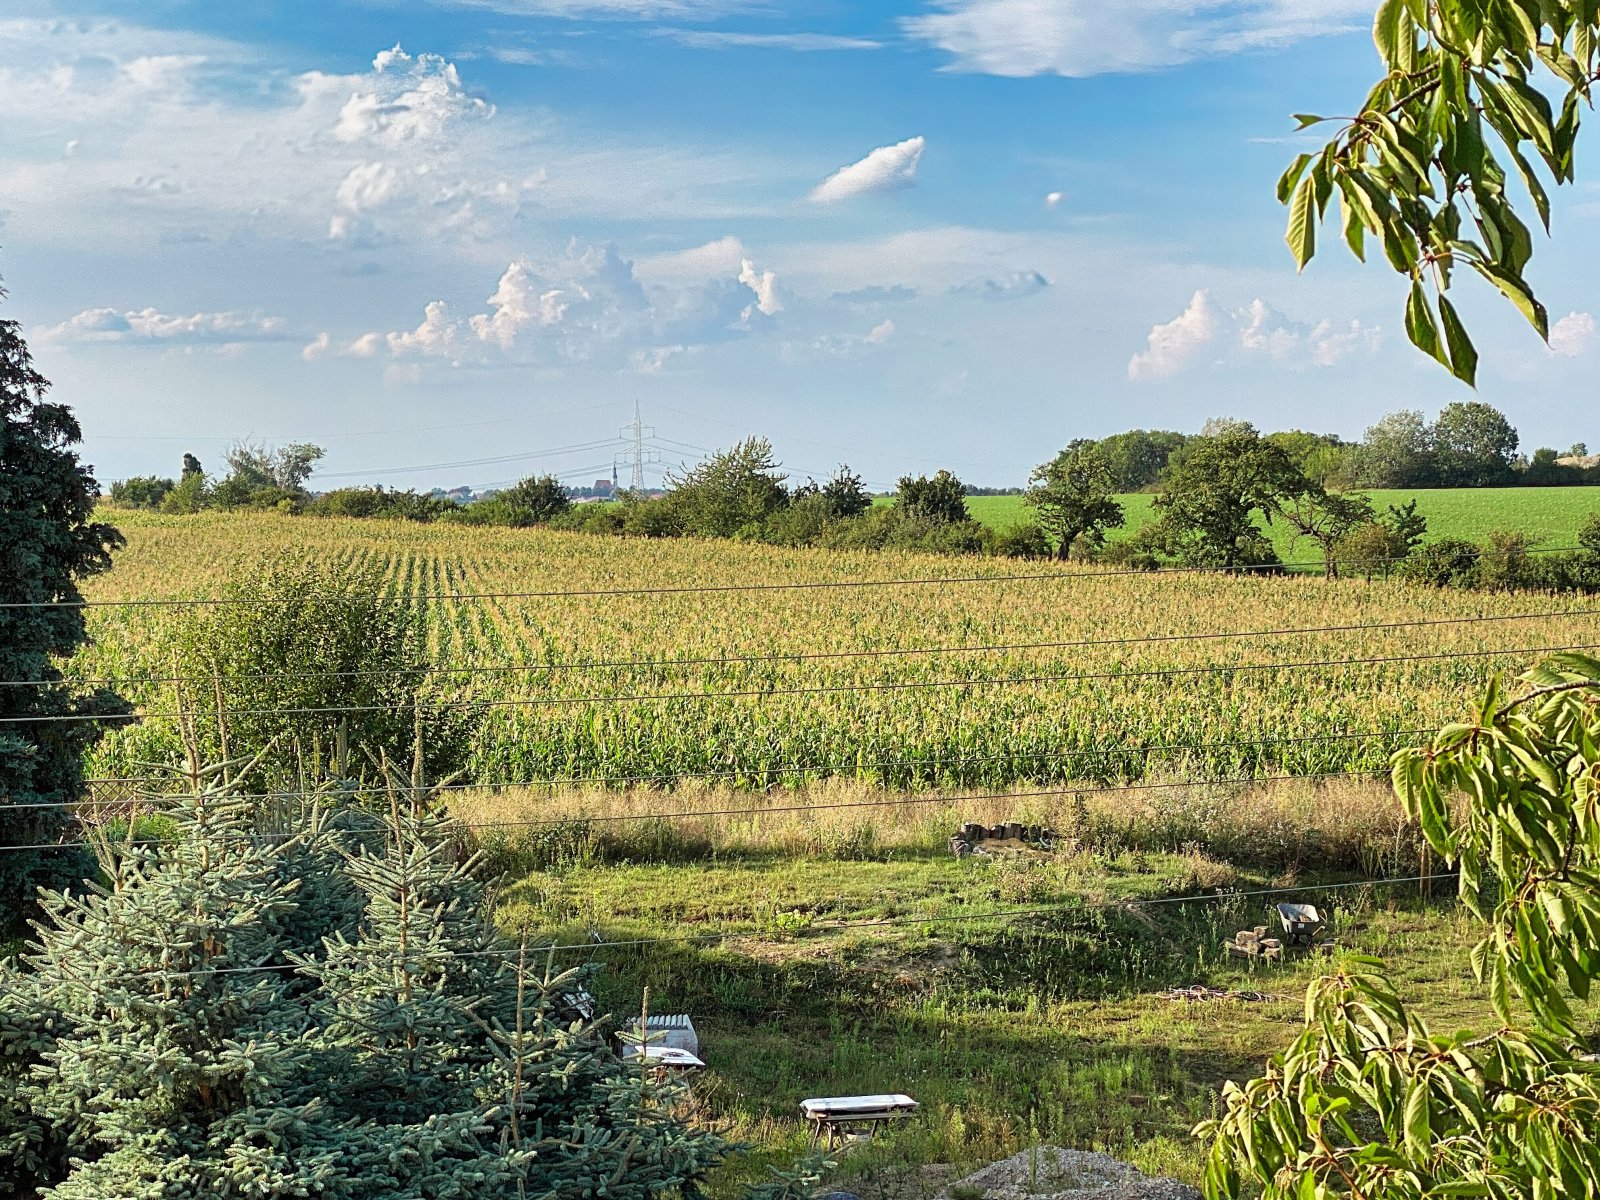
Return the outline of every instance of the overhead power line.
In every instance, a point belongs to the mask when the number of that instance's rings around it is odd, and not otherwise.
[[[1375,632],[1457,625],[1578,618],[1600,616],[1600,609],[1568,609],[1534,612],[1332,625],[1082,639],[1040,642],[884,648],[778,654],[525,663],[496,666],[458,665],[437,661],[379,669],[252,672],[203,678],[225,682],[268,679],[347,678],[388,677],[421,671],[474,676],[609,669],[662,670],[695,666],[766,665],[830,660],[1078,649],[1357,632]],[[0,687],[58,687],[63,685],[125,687],[188,682],[201,677],[168,675],[0,681]]]
[[[1146,791],[1351,778],[1375,778],[1373,771],[1348,770],[1299,774],[1261,775],[1109,785],[1086,783],[1031,790],[957,795],[917,793],[865,801],[834,801],[789,805],[751,805],[733,808],[655,813],[589,815],[533,818],[479,823],[457,822],[458,828],[483,829],[565,824],[574,821],[602,823],[798,813],[820,811],[928,805]],[[281,790],[244,794],[249,800],[266,801],[387,795],[435,795],[480,791],[496,794],[510,787],[525,789],[543,785],[546,781],[533,784],[495,785],[480,784],[390,786],[383,784],[331,791]],[[51,809],[97,809],[102,801],[89,800],[9,803],[0,800],[0,811]],[[132,800],[105,802],[107,807],[150,806],[158,808],[182,802],[191,792],[152,793]],[[38,849],[63,843],[49,843],[25,847],[0,845],[3,849]],[[1384,737],[1410,736],[1399,732]]]
[[[1084,759],[1136,759],[1158,754],[1184,755],[1250,747],[1330,744],[1344,742],[1433,736],[1434,729],[1417,728],[1222,740],[1188,743],[1155,743],[1081,748],[1073,750],[838,762],[788,763],[708,771],[636,775],[600,775],[549,777],[537,780],[464,783],[396,787],[398,793],[448,794],[478,791],[489,792],[588,784],[625,785],[666,785],[688,780],[742,779],[799,775],[839,775],[870,770],[959,766],[1008,761],[1063,762]],[[85,785],[153,785],[183,782],[179,776],[122,776],[85,779]],[[74,808],[99,804],[99,800],[29,802],[8,808]],[[255,794],[259,800],[309,798],[325,793],[312,790],[278,790]],[[355,788],[358,795],[387,789],[387,784],[371,788]],[[1089,783],[1077,790],[1106,790]]]
[[[1333,668],[1522,655],[1537,655],[1600,649],[1600,642],[1562,645],[1500,648],[1483,650],[1270,663],[1209,664],[1204,666],[1079,673],[828,684],[791,688],[766,688],[704,692],[678,692],[482,699],[448,699],[421,703],[438,710],[562,707],[596,704],[762,699],[789,696],[1065,683],[1150,678],[1175,678],[1214,674]],[[0,725],[92,722],[113,723],[150,719],[172,719],[191,714],[189,710],[136,712],[125,716],[79,713],[0,717]],[[395,705],[362,705],[288,706],[224,710],[226,716],[338,715],[391,710]]]
[[[1134,576],[1154,581],[1194,574],[1244,576],[1289,568],[1325,566],[1321,559],[1214,567],[1163,566],[1155,571],[1135,568],[1104,571],[1063,571],[1010,574],[834,580],[810,580],[782,583],[671,585],[636,587],[529,591],[453,592],[414,592],[375,596],[384,602],[402,603],[527,599],[581,599],[603,597],[772,592],[885,587],[939,586],[1028,582],[1073,582]],[[233,596],[51,601],[0,601],[0,609],[227,606],[255,606],[299,601],[300,597],[253,597]],[[1528,554],[1570,552],[1582,547],[1529,547]],[[1381,561],[1395,563],[1406,561],[1406,555]]]
[[[620,445],[620,439],[609,438],[591,442],[513,454],[453,461],[390,467],[380,467],[318,474],[318,480],[338,479],[465,468],[552,457]]]
[[[368,960],[400,963],[489,958],[523,959],[534,955],[667,945],[706,944],[737,938],[763,940],[755,929],[724,929],[713,932],[650,938],[501,946],[466,951],[423,949],[400,954],[370,955]],[[1428,876],[1421,875],[1232,891],[1224,891],[1128,900],[1118,905],[1098,905],[1097,911],[1255,899],[1265,896],[1321,893],[1415,883],[1448,881],[1456,877],[1451,872]],[[820,923],[798,932],[795,936],[825,935],[856,929],[964,923],[987,920],[1010,920],[1024,917],[1082,913],[1087,905],[1060,903],[974,912],[931,914]],[[129,973],[134,979],[164,979],[301,971],[319,964],[314,960],[305,964],[297,962],[209,968],[136,970]]]

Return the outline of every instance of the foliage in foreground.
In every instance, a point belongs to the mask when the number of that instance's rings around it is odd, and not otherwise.
[[[18,847],[0,854],[0,938],[20,930],[38,886],[57,886],[82,875],[87,863],[72,850],[46,849],[65,822],[65,809],[47,806],[75,800],[82,794],[82,751],[94,742],[103,727],[85,717],[124,711],[109,690],[82,694],[65,683],[58,664],[88,640],[77,581],[111,567],[110,551],[122,543],[115,528],[92,520],[97,484],[73,448],[82,439],[78,423],[68,407],[45,402],[48,383],[35,369],[17,323],[0,320],[0,603],[0,679],[14,685],[0,688],[0,845]]]
[[[1397,753],[1393,770],[1396,792],[1436,853],[1459,869],[1460,897],[1489,927],[1471,958],[1501,1026],[1484,1035],[1433,1031],[1384,978],[1378,960],[1356,959],[1308,989],[1305,1030],[1261,1079],[1226,1089],[1227,1114],[1200,1129],[1216,1139],[1205,1183],[1210,1197],[1237,1197],[1247,1177],[1271,1200],[1310,1200],[1332,1196],[1406,1198],[1429,1196],[1594,1197],[1600,1193],[1600,1065],[1583,1055],[1584,1030],[1567,997],[1587,998],[1600,971],[1600,660],[1570,653],[1552,658],[1523,677],[1529,692],[1507,704],[1497,680],[1469,719],[1445,726],[1429,746]]]
[[[230,784],[195,774],[193,792],[172,809],[173,838],[102,846],[106,882],[83,893],[52,893],[25,959],[0,968],[0,1192],[73,1200],[121,1197],[314,1195],[332,1200],[603,1195],[620,1200],[688,1194],[727,1149],[716,1136],[690,1130],[667,1111],[672,1099],[617,1059],[571,1002],[585,975],[498,938],[483,914],[482,892],[439,822],[408,810],[414,786],[392,774],[388,820],[340,806],[331,790],[298,814],[289,837],[263,834]]]
[[[1506,296],[1543,337],[1549,337],[1548,315],[1524,275],[1534,250],[1530,233],[1506,190],[1513,170],[1547,231],[1551,214],[1547,192],[1530,159],[1539,159],[1556,185],[1573,182],[1576,133],[1600,66],[1600,17],[1592,0],[1513,0],[1488,5],[1465,0],[1381,0],[1372,32],[1385,72],[1357,113],[1318,154],[1299,154],[1279,182],[1279,199],[1291,206],[1287,240],[1301,267],[1315,254],[1317,225],[1337,192],[1345,241],[1354,254],[1364,259],[1369,235],[1378,243],[1391,266],[1411,282],[1404,323],[1410,340],[1463,381],[1474,383],[1478,355],[1447,293],[1456,269],[1470,268]],[[1299,115],[1301,128],[1326,120],[1316,115]]]

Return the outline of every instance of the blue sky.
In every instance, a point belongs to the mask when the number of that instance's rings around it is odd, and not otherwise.
[[[312,440],[327,447],[321,485],[367,479],[405,486],[489,485],[547,468],[577,482],[609,471],[612,438],[639,401],[668,466],[749,433],[768,435],[796,475],[821,474],[845,459],[875,483],[945,465],[977,484],[1013,484],[1067,440],[1139,425],[1191,429],[1216,414],[1357,436],[1378,415],[1403,406],[1430,410],[1470,394],[1405,346],[1396,278],[1332,252],[1296,277],[1271,185],[1298,145],[1288,113],[1353,109],[1375,70],[1366,0],[809,0],[361,0],[113,3],[12,0],[0,28],[0,268],[42,368],[84,420],[89,457],[103,478],[174,469],[186,449],[215,464],[231,439]],[[1583,183],[1558,200],[1555,244],[1540,247],[1535,277],[1559,330],[1550,350],[1504,305],[1468,290],[1464,306],[1486,356],[1478,394],[1505,409],[1532,446],[1600,440],[1594,421],[1596,193]]]

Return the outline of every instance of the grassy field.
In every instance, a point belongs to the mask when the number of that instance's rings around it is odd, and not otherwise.
[[[1461,489],[1370,489],[1364,492],[1381,514],[1388,505],[1401,505],[1416,499],[1419,513],[1429,520],[1428,541],[1447,536],[1481,542],[1493,531],[1510,529],[1528,533],[1546,547],[1573,547],[1579,527],[1588,516],[1600,512],[1600,487],[1508,487]],[[969,496],[966,504],[972,518],[1001,531],[1033,518],[1021,495]],[[1125,525],[1109,535],[1112,541],[1127,537],[1155,519],[1152,492],[1120,494],[1126,517]],[[1279,555],[1287,561],[1321,561],[1314,544],[1305,539],[1296,541],[1285,528],[1269,528]],[[875,497],[874,505],[892,504],[891,496]]]
[[[749,543],[602,539],[583,534],[214,513],[190,518],[118,514],[129,545],[87,591],[95,599],[203,596],[262,552],[381,564],[397,601],[422,605],[446,695],[480,713],[469,774],[481,783],[708,774],[758,788],[838,774],[896,787],[1004,786],[1017,782],[1381,769],[1400,737],[1457,713],[1493,669],[1524,666],[1532,648],[1596,643],[1594,615],[1567,598],[1434,591],[1378,581],[1227,577],[1176,572],[1119,574],[1060,565],[777,548]],[[183,608],[93,608],[91,645],[74,666],[85,677],[167,676]],[[103,741],[91,770],[115,775],[175,753],[174,722],[154,718]],[[129,684],[125,692],[147,712],[172,711],[169,685]],[[954,575],[978,582],[817,589],[828,581],[941,579]],[[419,594],[492,593],[479,601],[417,600]],[[631,592],[619,590],[750,586],[772,590]]]
[[[1414,852],[1381,785],[1292,783],[1225,798],[1204,787],[1156,800],[1112,792],[1083,794],[1075,805],[906,803],[883,813],[833,810],[610,826],[606,816],[668,812],[675,804],[660,796],[567,796],[559,832],[490,842],[491,865],[503,873],[501,922],[580,947],[592,939],[650,943],[598,949],[595,993],[607,1011],[637,1013],[647,986],[652,1011],[692,1013],[709,1069],[693,1083],[696,1111],[757,1148],[723,1173],[715,1192],[726,1197],[805,1147],[798,1105],[805,1096],[907,1091],[923,1105],[916,1117],[842,1158],[835,1180],[869,1197],[926,1197],[966,1170],[1041,1142],[1111,1151],[1149,1171],[1197,1180],[1203,1151],[1187,1131],[1213,1112],[1221,1082],[1254,1074],[1294,1033],[1306,983],[1331,962],[1316,956],[1258,969],[1225,957],[1219,943],[1239,929],[1273,922],[1273,896],[1244,895],[1257,889],[1416,874]],[[1341,949],[1388,956],[1405,993],[1444,1028],[1483,1026],[1490,1018],[1465,965],[1475,930],[1453,906],[1425,903],[1413,883],[1290,894],[1333,912]],[[1063,837],[1053,852],[953,859],[943,840],[960,819],[1054,820]],[[469,820],[552,810],[544,797],[479,798],[461,812]],[[1265,994],[1260,1001],[1175,1002],[1160,993],[1197,983]],[[837,804],[851,793],[835,789],[811,800]],[[691,808],[735,799],[704,794]],[[1366,873],[1336,869],[1362,859]]]
[[[1509,529],[1527,532],[1550,547],[1573,547],[1579,526],[1589,514],[1600,512],[1600,489],[1543,487],[1511,488],[1453,489],[1406,491],[1374,489],[1366,493],[1379,511],[1416,499],[1419,513],[1429,520],[1428,538],[1453,537],[1482,542],[1491,531]],[[1005,529],[1032,516],[1020,496],[980,496],[967,499],[971,516],[995,529]],[[1112,534],[1113,540],[1128,536],[1153,520],[1152,493],[1136,493],[1120,497],[1126,512],[1126,526]],[[1278,554],[1286,561],[1319,559],[1315,545],[1305,540],[1297,542],[1282,527],[1271,530]]]

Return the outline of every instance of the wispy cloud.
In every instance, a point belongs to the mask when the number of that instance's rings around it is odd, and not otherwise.
[[[874,50],[882,48],[883,42],[866,38],[806,32],[770,33],[692,29],[668,26],[652,30],[655,35],[690,47],[708,49],[734,49],[749,48],[786,50],[800,52],[824,52]]]
[[[211,37],[116,23],[0,19],[0,112],[7,134],[0,142],[0,170],[9,218],[44,243],[56,238],[79,249],[104,245],[124,255],[173,239],[332,240],[357,253],[385,243],[410,242],[425,261],[502,263],[527,241],[523,221],[534,211],[546,229],[565,218],[730,218],[761,206],[751,181],[791,178],[794,167],[780,151],[716,144],[650,144],[619,132],[583,128],[542,107],[500,111],[452,61],[398,45],[382,50],[362,69],[347,73],[301,70],[262,58],[262,49]]]
[[[482,9],[508,15],[571,18],[662,20],[709,19],[755,8],[758,0],[433,0],[435,6]]]
[[[933,0],[933,11],[904,18],[901,25],[909,35],[949,53],[951,69],[1005,76],[1052,74],[1075,77],[1147,70],[1371,26],[1371,0],[1116,0]]]
[[[249,342],[282,341],[292,337],[283,318],[234,312],[202,312],[186,315],[165,314],[153,307],[126,311],[105,307],[80,311],[60,324],[43,329],[39,334],[46,341],[92,343],[126,343],[177,346],[238,346]]]
[[[954,294],[992,300],[1009,299],[1030,295],[1042,291],[1050,286],[1049,280],[1038,270],[1019,270],[999,276],[991,276],[957,285],[951,289]]]

